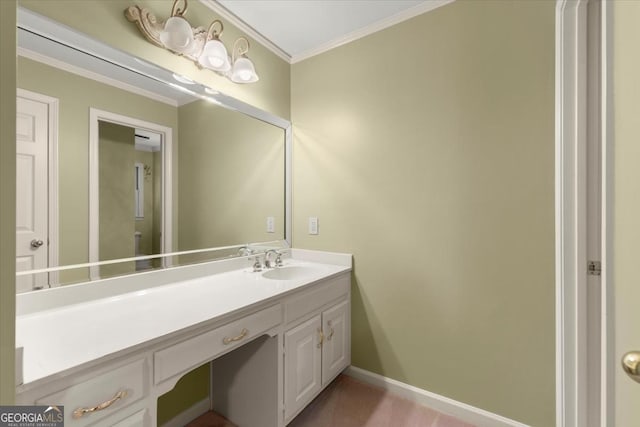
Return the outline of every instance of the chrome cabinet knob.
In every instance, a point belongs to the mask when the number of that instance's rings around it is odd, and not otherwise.
[[[40,247],[44,244],[43,240],[39,240],[33,239],[30,243],[31,247],[36,249]]]
[[[640,383],[640,351],[630,351],[625,354],[622,358],[622,366],[625,373],[631,377],[635,381]]]

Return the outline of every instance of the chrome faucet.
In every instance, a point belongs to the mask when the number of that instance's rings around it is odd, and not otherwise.
[[[272,249],[265,251],[264,260],[264,264],[265,268],[272,268],[278,266],[278,261],[279,254],[276,250]],[[276,256],[276,257],[275,261],[271,261],[270,259],[270,255],[272,255]]]

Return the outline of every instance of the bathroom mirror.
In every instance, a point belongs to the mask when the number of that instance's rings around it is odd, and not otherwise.
[[[27,140],[41,131],[48,135],[43,158],[36,164],[30,156],[17,157],[18,172],[30,179],[18,180],[18,210],[17,239],[24,247],[17,257],[18,293],[26,291],[166,266],[166,261],[149,259],[148,255],[224,247],[198,257],[198,261],[238,255],[237,246],[253,242],[290,241],[290,122],[103,44],[23,8],[18,8],[18,102],[35,103],[24,107],[27,114],[18,113],[18,137]],[[137,256],[142,258],[99,269],[87,267],[54,271],[58,267],[124,258],[128,260]],[[44,175],[44,190],[36,191],[35,175]],[[45,199],[37,205],[28,201],[41,192]],[[44,111],[45,120],[38,124],[37,114],[30,113],[39,109]],[[24,270],[52,269],[43,273],[26,275]],[[35,259],[40,252],[46,252],[44,263]],[[194,257],[175,257],[171,260],[188,259],[193,263]],[[44,224],[44,233],[37,230],[36,223]]]

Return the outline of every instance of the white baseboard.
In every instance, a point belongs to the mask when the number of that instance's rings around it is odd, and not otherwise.
[[[501,416],[443,396],[406,384],[354,366],[351,366],[344,371],[344,374],[368,384],[384,389],[394,394],[464,421],[482,427],[528,427],[521,423]]]
[[[205,398],[184,411],[177,415],[161,426],[162,427],[183,427],[192,421],[210,410],[210,403],[208,398]]]

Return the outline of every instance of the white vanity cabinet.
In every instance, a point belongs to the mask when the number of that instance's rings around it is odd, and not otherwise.
[[[113,362],[104,366],[99,366],[82,373],[59,380],[17,395],[17,403],[25,405],[53,405],[64,406],[64,422],[65,426],[82,427],[89,425],[104,426],[120,425],[125,426],[148,426],[148,412],[145,408],[150,389],[150,366],[147,358],[143,357],[121,362]]]
[[[312,290],[291,299],[286,305],[288,314],[293,318],[287,323],[284,335],[284,384],[285,424],[290,421],[327,385],[344,369],[350,364],[350,278],[348,274],[331,279]]]
[[[299,279],[268,279],[245,268],[125,294],[115,298],[108,296],[50,310],[25,310],[17,319],[17,336],[24,347],[26,383],[17,386],[16,403],[26,405],[64,405],[65,425],[69,427],[153,427],[157,425],[157,398],[173,388],[182,376],[204,363],[211,363],[211,407],[241,427],[283,427],[350,363],[350,256],[342,255],[341,262],[322,264],[306,260],[288,262],[308,275]],[[33,306],[44,307],[37,293],[28,302]],[[74,297],[73,289],[56,291],[66,298]],[[178,298],[189,312],[176,310],[175,302]],[[150,280],[159,277],[163,272],[149,274]]]

